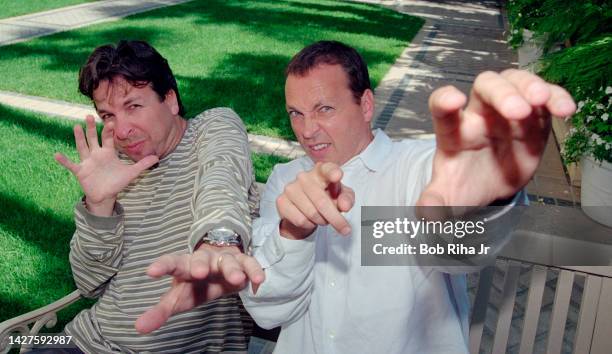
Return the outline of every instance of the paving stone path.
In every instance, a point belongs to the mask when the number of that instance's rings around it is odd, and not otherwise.
[[[92,2],[20,16],[0,20],[0,46],[21,42],[34,38],[86,26],[97,23],[116,20],[126,16],[158,8],[186,2],[190,0],[105,0]]]

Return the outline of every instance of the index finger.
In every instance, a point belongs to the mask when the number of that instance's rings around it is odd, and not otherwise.
[[[330,183],[337,183],[342,179],[343,173],[341,169],[337,164],[330,162],[323,163],[318,163],[315,167],[317,174],[326,185]]]

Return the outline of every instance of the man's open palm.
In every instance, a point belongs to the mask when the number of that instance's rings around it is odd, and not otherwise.
[[[87,116],[86,121],[86,138],[81,125],[74,126],[74,133],[76,145],[81,162],[77,164],[71,161],[63,154],[57,153],[55,157],[57,161],[76,176],[82,188],[88,202],[96,204],[110,199],[114,200],[119,192],[123,189],[144,170],[158,162],[158,158],[154,156],[148,156],[134,164],[126,164],[119,159],[113,141],[113,122],[109,123],[104,126],[102,133],[102,146],[98,142],[96,127],[92,116]]]

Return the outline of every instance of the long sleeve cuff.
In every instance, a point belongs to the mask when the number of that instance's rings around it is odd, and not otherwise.
[[[72,241],[72,250],[80,252],[82,256],[90,258],[99,262],[110,264],[118,258],[123,242],[124,212],[122,207],[119,203],[115,203],[113,214],[109,217],[102,217],[91,214],[87,209],[83,201],[79,201],[75,208],[75,216],[76,232]]]
[[[276,226],[272,235],[268,237],[261,247],[255,248],[254,255],[256,259],[264,269],[269,268],[282,260],[283,268],[291,272],[292,267],[302,268],[308,261],[314,257],[315,245],[315,233],[302,240],[294,240],[288,239],[280,235],[278,226]]]
[[[123,220],[124,213],[123,208],[119,202],[115,202],[115,206],[113,208],[113,214],[107,217],[95,215],[89,212],[89,211],[85,205],[85,200],[84,198],[76,204],[76,210],[77,216],[80,216],[85,222],[88,225],[95,229],[102,230],[114,230]]]

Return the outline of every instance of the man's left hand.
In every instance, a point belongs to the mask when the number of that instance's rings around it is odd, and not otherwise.
[[[160,302],[140,316],[137,320],[135,326],[138,332],[145,334],[152,332],[162,326],[172,315],[192,309],[201,304],[218,298],[222,296],[238,292],[247,286],[247,281],[251,282],[254,292],[264,280],[265,274],[258,262],[252,257],[245,255],[236,247],[219,247],[203,244],[192,254],[178,254],[164,255],[154,262],[147,270],[147,275],[156,278],[171,274],[173,281],[170,290],[161,298]]]
[[[511,69],[500,73],[484,72],[476,78],[466,107],[467,97],[453,86],[443,87],[433,92],[429,100],[437,142],[431,182],[422,193],[417,204],[421,206],[485,206],[497,199],[510,197],[526,185],[534,174],[546,145],[551,123],[551,116],[564,117],[574,113],[576,106],[570,95],[561,87],[547,83],[537,76],[525,71]]]

